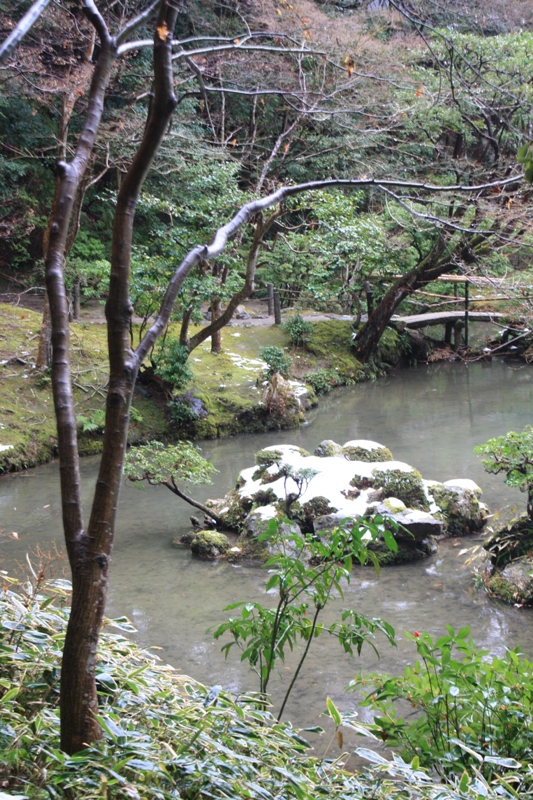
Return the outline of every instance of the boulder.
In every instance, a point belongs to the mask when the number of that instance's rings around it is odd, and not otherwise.
[[[331,532],[335,528],[341,526],[341,524],[345,527],[351,527],[361,517],[348,517],[344,514],[338,513],[333,513],[317,517],[313,522],[314,534],[323,534]]]
[[[529,606],[533,605],[533,556],[524,556],[509,563],[500,571],[495,573],[487,579],[486,584],[488,589],[492,594],[506,603]]]
[[[230,543],[227,537],[223,534],[210,530],[202,530],[195,535],[190,545],[192,553],[198,557],[205,559],[215,559],[225,555],[230,547]]]
[[[256,454],[256,465],[241,471],[234,489],[221,501],[216,502],[217,512],[228,526],[241,532],[239,543],[255,541],[266,530],[271,519],[279,519],[281,526],[288,515],[293,521],[286,530],[323,535],[344,523],[349,526],[362,517],[370,518],[376,515],[396,521],[400,527],[394,534],[402,552],[396,556],[383,548],[383,562],[414,560],[435,551],[434,538],[442,535],[447,528],[450,533],[480,530],[488,514],[485,507],[479,500],[480,489],[472,481],[456,480],[443,484],[433,481],[424,481],[419,472],[408,464],[393,460],[389,450],[376,442],[361,439],[349,441],[342,446],[331,440],[323,440],[312,455],[295,445],[276,445],[265,448]],[[361,460],[351,460],[358,455]]]
[[[339,444],[331,440],[323,440],[317,447],[314,452],[315,456],[323,458],[328,457],[339,457],[344,458],[343,447]]]
[[[390,498],[384,502],[379,504],[375,508],[375,512],[386,518],[392,519],[401,526],[395,534],[397,540],[411,541],[414,543],[419,542],[431,536],[435,537],[443,535],[444,525],[442,521],[433,517],[430,513],[421,511],[417,509],[407,509],[404,504],[404,508],[396,511],[390,509],[391,504],[389,500],[393,500],[393,508],[399,501],[395,498]]]
[[[401,540],[397,540],[398,546],[397,552],[390,550],[381,538],[369,544],[369,549],[374,552],[379,562],[383,566],[388,565],[409,563],[423,559],[435,554],[437,551],[437,546],[433,537],[429,537],[419,540],[415,544],[411,543],[405,539]]]
[[[482,490],[472,481],[464,479],[454,479],[439,485],[431,486],[429,490],[433,499],[443,516],[448,534],[453,535],[462,535],[476,532],[482,529],[488,517],[487,507],[479,499]]]
[[[342,452],[347,459],[351,461],[376,462],[382,462],[393,461],[393,456],[390,450],[379,443],[369,440],[353,440],[346,442],[342,448]]]

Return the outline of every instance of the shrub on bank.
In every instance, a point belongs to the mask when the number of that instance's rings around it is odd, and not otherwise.
[[[102,742],[72,757],[59,751],[58,680],[67,613],[62,607],[67,598],[67,582],[55,582],[25,591],[5,577],[0,604],[0,796],[36,799],[65,798],[80,800],[151,800],[217,798],[247,798],[260,800],[325,798],[435,800],[511,797],[501,785],[497,794],[474,770],[448,786],[437,784],[414,763],[409,765],[396,756],[391,762],[369,751],[360,752],[374,762],[372,770],[357,774],[346,773],[340,760],[318,759],[310,756],[305,740],[288,724],[275,723],[269,713],[258,708],[253,697],[233,698],[218,687],[207,688],[165,666],[114,629],[132,631],[127,619],[109,621],[101,636],[98,667],[99,717],[103,730]],[[345,721],[331,702],[329,711],[338,731]]]

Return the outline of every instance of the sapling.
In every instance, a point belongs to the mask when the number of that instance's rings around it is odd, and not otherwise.
[[[360,654],[363,644],[367,643],[378,654],[372,639],[375,632],[380,631],[391,645],[395,646],[394,631],[391,625],[379,618],[371,620],[351,609],[343,609],[339,620],[326,625],[319,620],[320,614],[334,596],[343,597],[342,583],[350,583],[353,561],[364,564],[371,560],[378,572],[379,566],[376,556],[367,546],[381,535],[390,549],[396,551],[398,546],[392,533],[384,528],[381,517],[377,516],[372,520],[359,520],[352,526],[341,525],[322,540],[311,534],[282,530],[276,520],[272,520],[267,531],[258,537],[259,542],[267,544],[272,555],[264,564],[270,576],[266,584],[266,592],[277,589],[277,602],[271,607],[258,602],[237,602],[227,607],[228,612],[240,608],[240,615],[229,619],[213,631],[216,640],[228,632],[233,638],[221,648],[227,657],[234,644],[242,651],[241,660],[246,660],[258,677],[261,703],[266,703],[270,678],[279,661],[283,662],[288,649],[293,650],[299,641],[304,645],[303,650],[276,717],[280,720],[307,656],[312,642],[324,632],[336,638],[345,652]]]
[[[198,448],[189,442],[180,442],[175,445],[167,445],[154,441],[149,444],[131,449],[126,455],[124,472],[127,479],[133,482],[147,481],[151,485],[163,485],[179,497],[211,518],[218,524],[223,523],[218,515],[198,501],[185,494],[178,484],[184,481],[194,484],[203,484],[211,482],[211,476],[216,470],[212,464],[201,456]]]
[[[533,426],[528,426],[520,433],[512,431],[502,436],[491,439],[484,444],[475,448],[476,453],[489,456],[489,458],[483,460],[483,468],[490,473],[497,474],[502,472],[506,474],[505,482],[508,486],[517,487],[522,491],[527,493],[527,515],[533,523]]]

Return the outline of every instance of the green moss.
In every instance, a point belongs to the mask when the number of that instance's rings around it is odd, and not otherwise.
[[[168,440],[179,438],[213,438],[245,432],[260,432],[298,427],[304,419],[302,410],[293,399],[270,409],[263,405],[262,366],[259,362],[260,347],[269,345],[288,346],[288,335],[275,325],[246,328],[225,328],[222,332],[223,353],[212,355],[209,342],[205,342],[191,354],[190,363],[194,378],[189,390],[204,403],[208,416],[181,427],[168,421],[165,412],[152,398],[136,393],[134,403],[142,419],[131,421],[129,444],[139,444],[153,439]],[[0,360],[7,362],[0,369],[2,388],[0,411],[0,444],[12,446],[0,454],[0,471],[21,469],[48,461],[57,454],[57,435],[49,375],[34,374],[31,369],[36,353],[42,315],[22,308],[0,304]],[[108,375],[106,327],[104,323],[81,322],[71,324],[72,360],[76,413],[89,419],[104,408],[104,388]],[[351,351],[351,330],[349,321],[330,320],[316,323],[310,348],[314,352],[302,351],[301,358],[295,361],[295,377],[304,382],[306,375],[322,369],[335,370],[339,384],[351,383],[364,378],[364,370]],[[80,436],[80,454],[85,455],[101,452],[100,434],[86,433]],[[170,333],[176,336],[179,327],[173,324]],[[18,362],[17,358],[27,361],[26,365]]]
[[[352,350],[352,331],[350,322],[342,320],[329,320],[315,323],[312,340],[307,344],[307,350],[315,357],[314,361],[303,359],[303,366],[309,374],[316,372],[318,368],[324,370],[334,370],[338,378],[336,379],[337,385],[349,384],[354,383],[364,378],[364,367],[354,356]]]
[[[437,505],[442,513],[442,518],[445,523],[447,532],[451,535],[462,535],[476,532],[482,529],[486,521],[487,514],[483,510],[476,493],[468,490],[455,490],[450,487],[436,485],[432,487],[430,491]]]
[[[224,526],[231,530],[240,530],[245,519],[252,507],[253,502],[250,498],[243,499],[236,490],[231,490],[226,496],[228,510],[224,512],[220,511],[219,514],[223,520]]]
[[[308,523],[319,517],[334,513],[338,510],[331,506],[328,499],[322,496],[317,496],[302,505],[305,521]]]
[[[408,508],[429,511],[429,505],[425,494],[421,474],[416,470],[406,472],[399,470],[379,470],[375,469],[372,473],[372,485],[376,488],[382,488],[383,497],[395,497],[403,501]]]
[[[403,354],[402,340],[399,333],[395,330],[387,326],[380,340],[379,347],[379,354],[381,361],[382,361],[389,365],[395,365],[399,363]]]
[[[347,447],[343,447],[341,452],[351,461],[374,462],[385,462],[393,460],[393,456],[390,450],[385,447],[381,447],[370,450],[361,447],[349,446]]]
[[[263,449],[255,453],[255,463],[260,467],[267,468],[281,461],[283,457],[283,451],[276,449]]]
[[[253,503],[254,507],[259,507],[269,505],[277,502],[278,499],[277,496],[272,489],[261,489],[253,495]]]
[[[486,587],[488,591],[496,597],[509,605],[513,605],[517,600],[515,596],[515,588],[499,574],[496,574],[486,580]]]
[[[217,558],[226,553],[230,546],[228,538],[223,534],[208,530],[202,530],[195,535],[190,546],[193,554],[201,558],[208,559]]]

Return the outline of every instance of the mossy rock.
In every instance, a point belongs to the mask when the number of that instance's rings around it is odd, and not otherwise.
[[[477,532],[482,529],[485,524],[487,517],[486,507],[480,502],[476,491],[464,488],[442,485],[434,485],[429,490],[441,512],[448,534],[458,536]]]
[[[327,498],[323,496],[317,496],[302,505],[305,522],[311,531],[313,530],[312,522],[319,517],[320,517],[336,513],[338,509],[332,506]]]
[[[243,498],[239,495],[238,491],[232,490],[224,497],[225,505],[217,512],[222,520],[223,526],[231,530],[240,530],[245,519],[252,507],[253,501],[248,498]]]
[[[393,460],[392,452],[386,447],[380,446],[370,449],[360,446],[347,444],[343,446],[341,452],[350,461],[358,461],[370,463],[375,462],[387,462]]]
[[[397,552],[391,551],[381,539],[369,544],[368,549],[374,552],[380,565],[384,566],[411,563],[428,557],[434,554],[437,550],[436,543],[432,537],[427,537],[424,539],[416,542],[403,541],[397,540],[398,548]]]
[[[321,458],[343,456],[343,449],[341,445],[337,443],[332,440],[323,440],[317,447],[314,452],[314,455]]]
[[[196,530],[192,530],[180,535],[176,536],[173,538],[171,543],[173,547],[182,547],[186,546],[189,547],[196,536],[198,532]]]
[[[284,455],[284,450],[276,448],[266,448],[255,453],[255,461],[258,466],[252,477],[254,481],[261,480],[262,483],[266,484],[274,482],[282,475],[281,466],[279,472],[267,472],[269,468],[282,462]],[[289,450],[297,453],[303,457],[308,457],[310,454],[306,449],[295,446],[291,446]]]
[[[228,539],[224,534],[208,530],[202,530],[195,535],[190,545],[191,551],[195,556],[205,559],[215,559],[225,555],[225,554],[230,547],[230,543]]]
[[[373,485],[376,488],[382,488],[383,498],[392,497],[397,498],[405,503],[408,508],[417,509],[425,511],[429,511],[429,504],[425,493],[421,475],[417,470],[405,471],[395,469],[389,470],[384,470],[374,469],[372,473]]]
[[[252,497],[254,507],[259,507],[263,506],[270,505],[277,502],[278,498],[272,489],[261,489],[255,493]]]
[[[501,571],[496,572],[486,580],[486,587],[491,594],[504,602],[508,604],[524,606],[533,606],[533,556],[525,556],[507,564]]]
[[[266,473],[270,466],[272,466],[279,463],[283,459],[283,454],[282,450],[272,449],[273,450],[266,449],[255,452],[255,462],[259,468],[254,473],[252,477],[254,481],[260,480],[264,483],[267,483],[275,481],[279,475]]]

